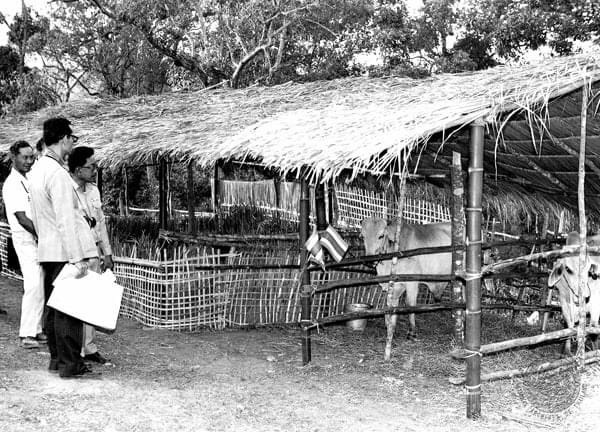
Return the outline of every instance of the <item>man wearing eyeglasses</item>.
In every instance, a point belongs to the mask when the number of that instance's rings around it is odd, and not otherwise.
[[[50,118],[43,123],[43,139],[46,146],[46,151],[33,167],[30,177],[30,190],[32,209],[32,218],[38,237],[38,259],[44,271],[44,286],[46,302],[52,293],[54,281],[64,266],[69,262],[78,269],[80,277],[85,275],[89,266],[97,259],[97,249],[93,234],[79,211],[72,180],[64,164],[65,157],[69,155],[78,139],[72,132],[70,121],[64,118]],[[49,371],[58,371],[61,378],[82,378],[98,376],[86,366],[81,357],[83,322],[48,306],[47,307],[44,325],[51,357]]]
[[[100,273],[103,269],[113,269],[112,253],[111,249],[99,190],[95,184],[97,175],[97,165],[93,148],[82,146],[74,148],[69,156],[68,163],[69,170],[75,184],[76,197],[82,213],[94,235],[98,249],[98,255],[103,263],[97,267],[90,267],[90,270]],[[84,336],[82,352],[82,356],[85,360],[102,364],[106,364],[110,361],[100,354],[94,340],[96,331],[93,326],[84,324]]]

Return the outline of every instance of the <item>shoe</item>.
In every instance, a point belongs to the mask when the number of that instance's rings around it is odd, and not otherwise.
[[[56,359],[51,359],[49,365],[48,370],[53,373],[57,373],[59,368],[58,367],[58,360]]]
[[[28,349],[32,349],[39,348],[40,346],[39,342],[33,337],[23,337],[25,338],[21,338],[21,341],[20,346],[23,348]]]
[[[70,374],[59,373],[59,377],[67,379],[96,379],[101,378],[101,372],[97,372],[92,370],[92,369],[85,365],[83,365],[76,373]]]
[[[101,364],[104,364],[111,361],[102,356],[99,352],[94,352],[96,353],[89,354],[84,356],[83,359],[87,361],[93,362]]]
[[[40,343],[46,344],[48,340],[47,336],[43,333],[39,333],[36,337],[35,339]]]

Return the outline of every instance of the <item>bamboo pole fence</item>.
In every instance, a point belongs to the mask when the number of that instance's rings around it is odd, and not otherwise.
[[[506,379],[521,377],[540,373],[553,370],[560,371],[571,367],[580,360],[576,357],[569,357],[553,361],[541,363],[535,367],[529,367],[490,372],[480,375],[481,382],[489,382]],[[582,355],[584,364],[591,364],[600,361],[600,350],[586,352],[583,356]],[[449,379],[450,383],[457,385],[465,385],[465,377],[451,377]]]

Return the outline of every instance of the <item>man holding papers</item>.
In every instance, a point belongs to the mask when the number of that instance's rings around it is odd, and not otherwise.
[[[65,157],[69,155],[79,137],[73,135],[69,120],[62,118],[52,118],[45,121],[43,127],[43,137],[47,150],[34,166],[30,176],[30,190],[32,209],[32,217],[38,237],[38,260],[44,270],[44,286],[46,301],[53,291],[53,282],[67,263],[74,264],[81,276],[85,275],[89,266],[97,259],[98,254],[95,240],[87,222],[79,211],[72,180],[64,164]],[[58,372],[62,378],[84,378],[96,375],[85,365],[81,356],[83,322],[48,306],[44,328],[48,338],[48,345],[51,357],[49,369]]]
[[[73,179],[76,197],[84,217],[88,221],[98,248],[98,254],[101,258],[103,269],[113,269],[112,253],[108,236],[105,216],[102,210],[102,204],[99,190],[95,184],[98,169],[93,148],[81,146],[74,149],[69,157],[68,164],[69,170]],[[109,361],[98,352],[98,348],[94,342],[95,334],[95,327],[84,323],[84,338],[82,352],[84,360],[105,364]],[[100,268],[90,267],[90,270],[100,273]]]

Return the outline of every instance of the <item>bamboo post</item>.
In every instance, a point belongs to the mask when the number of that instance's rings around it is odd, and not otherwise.
[[[470,151],[468,193],[467,221],[466,262],[466,321],[465,348],[470,354],[466,361],[466,378],[465,383],[467,402],[467,418],[479,418],[481,411],[481,386],[480,375],[481,357],[480,353],[481,339],[481,253],[482,245],[481,230],[482,208],[483,163],[484,129],[485,123],[480,119],[472,124],[470,130]]]
[[[103,197],[103,177],[102,179],[103,170],[102,168],[98,168],[97,173],[97,177],[96,184],[100,194],[101,198]]]
[[[328,217],[329,223],[333,226],[337,226],[337,214],[335,200],[336,199],[335,194],[335,183],[332,178],[328,183]]]
[[[220,163],[218,160],[213,167],[213,174],[211,180],[211,204],[215,222],[218,232],[219,228],[219,220],[218,213],[220,200],[219,199],[219,177]]]
[[[195,195],[194,174],[193,170],[194,166],[194,161],[189,161],[187,168],[187,199],[188,221],[188,233],[192,235],[195,231]]]
[[[127,166],[124,166],[122,170],[123,176],[123,185],[124,187],[122,193],[123,199],[122,203],[123,207],[122,206],[123,210],[120,215],[129,216],[129,212],[128,191],[128,183]]]
[[[167,163],[165,158],[160,158],[159,165],[159,225],[161,229],[167,229],[168,218],[167,199],[168,188],[167,181]]]
[[[311,362],[311,344],[310,331],[309,327],[311,322],[311,299],[310,274],[307,268],[308,253],[304,246],[308,238],[310,207],[310,188],[308,182],[304,176],[301,180],[301,187],[299,217],[299,244],[300,264],[302,272],[300,276],[301,282],[301,315],[302,337],[302,358],[303,366]]]
[[[317,183],[315,186],[315,206],[316,220],[317,230],[325,230],[327,227],[327,218],[326,216],[327,212],[325,198],[325,183]]]
[[[457,152],[453,152],[453,161],[451,171],[452,195],[453,202],[452,209],[452,273],[455,275],[461,274],[464,270],[463,237],[464,239],[464,190],[462,174],[461,155]],[[463,313],[461,309],[453,310],[454,332],[455,343],[462,345],[464,341],[464,330]],[[463,283],[458,280],[452,281],[452,300],[455,302],[463,302]]]
[[[274,179],[275,199],[275,206],[279,212],[282,210],[281,205],[281,184],[282,184],[280,175],[276,175]]]
[[[585,267],[587,240],[586,242],[587,229],[585,209],[585,163],[587,127],[588,86],[584,78],[582,91],[581,114],[580,146],[579,151],[578,195],[579,229],[579,281],[578,285],[579,307],[579,322],[577,334],[577,350],[576,355],[580,367],[583,368],[585,364],[585,334],[586,316],[585,303],[583,299],[584,286],[588,281],[588,276]]]

